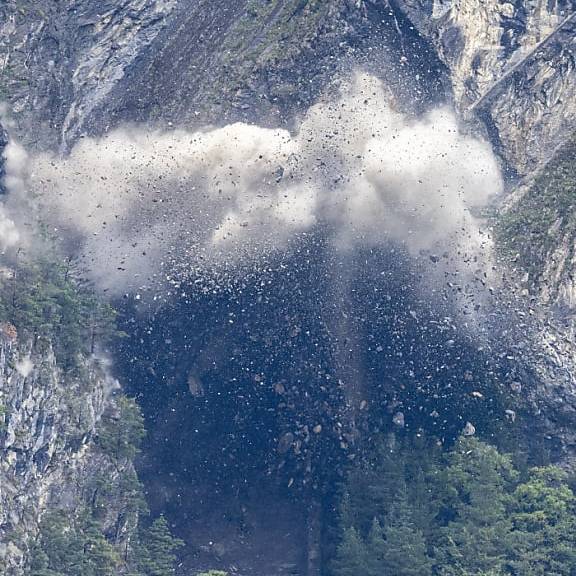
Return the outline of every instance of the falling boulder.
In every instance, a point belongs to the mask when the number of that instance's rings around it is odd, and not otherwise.
[[[396,426],[400,427],[404,427],[405,425],[405,417],[403,412],[397,412],[393,417],[393,422]]]
[[[280,454],[284,454],[288,452],[294,444],[295,438],[291,432],[287,432],[279,439],[277,449]]]
[[[464,436],[469,437],[473,436],[476,434],[476,430],[475,426],[471,423],[467,422],[464,428],[462,433]]]
[[[516,418],[516,413],[514,410],[508,409],[506,410],[505,411],[506,417],[513,423],[515,422]]]
[[[189,391],[192,396],[197,398],[201,398],[205,396],[205,392],[204,387],[200,378],[195,374],[192,371],[188,376],[187,382]]]

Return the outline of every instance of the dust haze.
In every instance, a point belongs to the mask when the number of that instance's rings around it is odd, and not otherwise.
[[[16,225],[24,196],[35,205],[39,215],[67,249],[81,256],[99,287],[116,292],[133,289],[175,272],[182,277],[247,268],[294,249],[295,244],[321,230],[337,250],[346,251],[361,246],[385,246],[398,242],[411,254],[449,250],[452,245],[471,253],[482,250],[487,241],[472,213],[503,190],[498,163],[487,143],[462,131],[453,112],[446,108],[437,109],[418,119],[411,119],[393,109],[382,83],[369,75],[358,75],[336,100],[320,102],[309,110],[293,133],[241,123],[193,132],[181,130],[160,131],[137,127],[120,128],[99,139],[82,138],[67,157],[45,154],[28,157],[15,142],[8,147],[6,184],[11,193],[8,208],[13,214],[0,213],[0,237],[4,246],[18,242]]]

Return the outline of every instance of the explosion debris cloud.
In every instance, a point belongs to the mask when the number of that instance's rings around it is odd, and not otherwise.
[[[462,133],[453,112],[440,108],[417,120],[394,111],[382,84],[373,77],[359,74],[337,100],[320,102],[309,110],[294,133],[239,123],[211,130],[162,132],[133,127],[118,129],[99,139],[83,138],[66,157],[44,154],[31,158],[28,185],[41,204],[41,213],[74,249],[79,249],[90,263],[93,275],[106,289],[139,285],[167,263],[185,271],[238,267],[289,248],[292,241],[320,226],[340,249],[400,242],[412,253],[438,249],[464,230],[465,241],[473,252],[483,242],[470,209],[483,205],[503,188],[498,165],[487,143]],[[6,182],[17,193],[22,180],[15,169]]]

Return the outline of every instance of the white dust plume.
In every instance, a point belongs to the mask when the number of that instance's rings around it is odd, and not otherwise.
[[[473,253],[485,240],[471,211],[484,205],[503,188],[499,167],[488,143],[463,133],[453,112],[441,107],[416,120],[393,110],[381,82],[368,75],[359,75],[337,100],[323,101],[312,107],[294,132],[239,123],[216,129],[193,132],[178,130],[164,132],[135,127],[118,129],[99,139],[83,138],[66,157],[44,154],[29,158],[27,175],[23,177],[15,159],[14,170],[8,170],[7,183],[14,193],[26,182],[28,193],[40,203],[40,215],[72,249],[82,253],[100,287],[117,290],[149,282],[150,277],[176,267],[183,275],[203,270],[246,266],[289,249],[303,237],[322,230],[339,249],[402,243],[410,253],[443,249],[457,236],[459,246]]]

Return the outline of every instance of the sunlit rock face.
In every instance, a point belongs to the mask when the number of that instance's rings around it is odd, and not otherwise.
[[[106,477],[113,491],[118,489],[124,475],[133,468],[129,461],[120,466],[96,446],[95,440],[103,413],[115,409],[113,396],[119,385],[117,381],[106,375],[101,361],[83,359],[79,374],[72,376],[61,368],[49,342],[34,342],[20,338],[14,325],[4,323],[0,327],[0,559],[7,575],[20,576],[29,570],[29,556],[42,516],[52,510],[77,511],[97,493],[99,478]],[[134,527],[131,515],[126,513],[128,502],[120,489],[115,499],[107,504],[103,519],[103,528],[119,542],[129,537]]]
[[[520,176],[529,175],[551,156],[554,149],[569,137],[576,127],[576,78],[575,69],[576,47],[574,43],[576,29],[575,4],[569,0],[549,2],[453,1],[435,1],[401,0],[400,4],[421,32],[432,40],[440,58],[450,70],[450,79],[456,104],[465,114],[479,118],[490,134],[494,144],[511,168]]]

